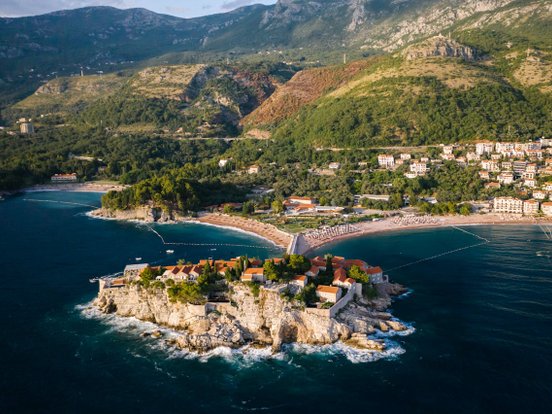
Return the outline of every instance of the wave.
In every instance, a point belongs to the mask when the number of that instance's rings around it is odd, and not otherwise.
[[[233,365],[248,367],[264,361],[275,360],[299,367],[294,361],[295,357],[300,355],[337,356],[342,356],[352,363],[366,363],[386,359],[390,360],[395,359],[406,352],[397,342],[390,339],[395,336],[406,336],[415,332],[415,328],[411,324],[403,323],[408,329],[404,331],[378,332],[369,336],[370,339],[383,340],[385,347],[384,351],[369,350],[352,347],[340,341],[332,344],[322,345],[315,345],[296,343],[283,345],[281,352],[274,352],[270,346],[262,347],[247,345],[239,348],[219,347],[205,353],[200,353],[180,348],[171,343],[170,339],[176,339],[181,333],[175,330],[152,323],[140,320],[134,317],[124,317],[111,314],[106,315],[93,305],[93,301],[74,307],[85,319],[97,320],[109,327],[104,333],[124,332],[140,337],[148,348],[162,352],[170,359],[188,359],[206,363],[213,359],[221,360]],[[157,339],[139,336],[144,332],[150,332],[158,329],[162,334],[162,339]]]

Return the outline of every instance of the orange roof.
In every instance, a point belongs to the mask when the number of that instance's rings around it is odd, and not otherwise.
[[[242,275],[240,279],[243,280],[253,280],[253,275],[247,274],[243,274],[245,275]]]
[[[345,269],[343,268],[339,268],[334,271],[334,281],[338,280],[342,282],[346,280],[347,276],[347,273]]]
[[[354,265],[355,265],[361,268],[366,268],[368,267],[366,262],[362,260],[358,259],[347,259],[349,260],[345,260],[344,265],[347,267],[351,267]]]
[[[317,291],[320,292],[327,293],[336,294],[339,292],[339,288],[337,287],[322,285],[321,285],[317,287]]]
[[[346,281],[347,282],[351,284],[357,283],[356,282],[355,280],[351,278],[347,278]]]
[[[369,274],[373,274],[382,273],[383,271],[381,267],[377,266],[378,267],[373,267],[366,270],[366,273]]]
[[[252,267],[245,270],[243,274],[246,275],[263,274],[264,274],[264,269],[262,268],[256,268]]]
[[[316,274],[320,273],[319,272],[319,268],[316,266],[312,266],[309,270],[308,272]]]
[[[305,281],[307,280],[307,276],[303,275],[298,275],[300,276],[296,276],[292,279],[294,280],[301,281]]]

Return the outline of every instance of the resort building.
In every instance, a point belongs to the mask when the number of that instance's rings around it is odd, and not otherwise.
[[[492,153],[494,148],[494,143],[489,141],[483,141],[485,142],[480,142],[476,143],[475,148],[476,154],[482,156],[480,155],[488,154]]]
[[[543,202],[541,206],[542,211],[545,216],[552,216],[552,202]]]
[[[61,183],[66,182],[76,182],[78,178],[76,173],[71,173],[69,174],[54,174],[51,178],[51,182]]]
[[[532,194],[533,198],[537,200],[542,200],[546,199],[547,195],[547,192],[542,190],[534,190]]]
[[[453,154],[454,146],[450,145],[447,145],[443,146],[443,154],[446,155],[451,155]]]
[[[474,152],[469,152],[466,154],[466,158],[468,162],[479,161],[481,157],[480,156],[480,155]]]
[[[479,175],[482,180],[488,180],[490,179],[490,175],[488,171],[484,170],[483,170],[479,172]]]
[[[374,284],[385,283],[383,282],[388,282],[388,277],[384,276],[382,268],[378,266],[376,267],[369,267],[371,268],[365,270],[365,272],[369,275],[370,279],[370,283]]]
[[[419,176],[421,176],[425,175],[428,170],[427,165],[425,162],[413,162],[410,166],[410,172],[415,173]]]
[[[290,281],[290,284],[300,287],[301,289],[306,287],[308,280],[307,276],[303,275],[299,275],[299,276],[292,277],[294,278]]]
[[[411,159],[411,154],[407,153],[401,153],[400,155],[400,159],[404,161],[407,161]]]
[[[381,154],[379,155],[378,156],[378,163],[380,167],[389,168],[393,168],[395,165],[395,161],[393,155]]]
[[[493,209],[495,212],[502,213],[519,214],[523,214],[523,200],[511,197],[496,197],[493,201]]]
[[[536,180],[532,178],[528,178],[524,180],[523,185],[528,188],[535,188],[536,186]]]
[[[252,267],[254,268],[249,268],[244,271],[243,271],[242,275],[240,279],[242,281],[265,283],[266,279],[264,275],[264,269],[262,268],[256,268]]]
[[[523,206],[523,213],[526,215],[535,215],[539,213],[539,210],[540,204],[537,200],[531,199],[532,200],[528,200],[524,201]]]
[[[485,170],[492,172],[500,172],[500,168],[498,162],[493,160],[482,160],[481,163],[481,167],[484,171]]]
[[[127,265],[124,269],[124,274],[123,272],[124,277],[131,278],[138,277],[143,270],[148,267],[149,267],[149,264],[145,263],[140,263],[142,264],[135,264]]]
[[[506,185],[511,184],[514,182],[514,176],[512,172],[506,171],[508,172],[502,172],[502,173],[498,175],[497,180],[498,178],[499,183]]]
[[[522,175],[525,171],[527,166],[527,162],[523,161],[514,161],[513,164],[513,169],[515,174]]]
[[[319,285],[316,290],[316,294],[318,298],[322,301],[328,302],[335,303],[341,298],[342,293],[341,288],[333,286]]]

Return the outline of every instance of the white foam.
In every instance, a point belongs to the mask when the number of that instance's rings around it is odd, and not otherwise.
[[[349,346],[340,341],[333,344],[323,345],[312,345],[296,343],[283,345],[281,352],[273,352],[271,347],[256,347],[248,345],[235,349],[228,347],[218,347],[206,353],[200,353],[180,348],[167,342],[166,340],[175,339],[181,334],[180,332],[132,317],[123,317],[111,314],[107,315],[103,313],[90,302],[75,307],[84,318],[98,320],[110,328],[104,333],[109,334],[116,332],[126,332],[138,336],[142,333],[157,330],[162,331],[163,339],[154,339],[150,337],[141,338],[150,349],[164,352],[169,359],[191,359],[206,363],[212,359],[220,359],[232,364],[247,367],[263,361],[272,360],[287,361],[288,364],[293,365],[294,356],[299,355],[343,356],[352,363],[365,363],[377,361],[383,359],[395,359],[406,351],[396,342],[388,338],[395,336],[406,336],[415,332],[415,328],[410,324],[403,323],[408,329],[404,331],[377,332],[368,338],[383,340],[385,345],[385,351],[380,351],[360,349]]]

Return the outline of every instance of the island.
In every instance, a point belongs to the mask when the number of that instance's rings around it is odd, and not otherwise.
[[[151,266],[145,263],[127,265],[120,276],[99,278],[99,294],[92,304],[103,313],[135,318],[170,328],[178,333],[177,338],[165,339],[172,346],[201,353],[220,347],[240,348],[246,346],[271,347],[275,353],[285,344],[296,343],[319,345],[331,344],[340,341],[347,345],[376,352],[385,351],[385,341],[373,337],[375,333],[404,331],[408,328],[387,311],[393,296],[406,293],[405,286],[390,282],[380,266],[372,266],[361,260],[328,255],[310,258],[297,254],[285,255],[281,257],[261,260],[244,256],[225,260],[206,259],[195,263],[180,263],[170,266]],[[143,332],[143,336],[162,337],[161,330],[150,332]]]

